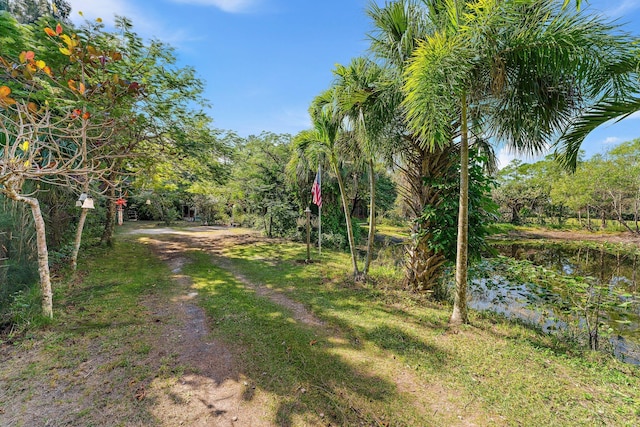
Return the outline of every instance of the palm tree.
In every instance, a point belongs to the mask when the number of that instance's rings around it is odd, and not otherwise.
[[[436,284],[442,268],[447,259],[443,252],[435,249],[429,244],[435,231],[432,221],[422,217],[426,206],[440,206],[445,196],[441,188],[432,184],[447,176],[452,165],[452,145],[431,146],[423,143],[418,133],[414,132],[406,126],[406,110],[400,105],[404,97],[403,89],[404,71],[420,40],[432,33],[434,27],[424,7],[414,0],[400,0],[385,4],[383,8],[372,2],[367,10],[375,28],[369,35],[372,54],[385,65],[388,78],[386,87],[385,104],[391,121],[388,125],[392,133],[386,132],[389,143],[395,148],[394,153],[395,166],[401,171],[402,179],[400,192],[413,220],[411,230],[412,239],[406,249],[407,255],[405,265],[405,286],[411,290],[424,291],[432,289]]]
[[[345,119],[344,125],[353,131],[357,143],[356,150],[365,154],[368,172],[370,198],[369,215],[369,227],[367,249],[363,272],[363,277],[367,276],[372,256],[376,225],[375,204],[375,160],[382,148],[384,133],[389,127],[395,109],[388,98],[389,93],[386,89],[389,81],[384,69],[374,62],[361,56],[352,60],[348,66],[338,65],[334,71],[336,78],[334,85],[337,105]]]
[[[461,163],[455,300],[450,324],[468,323],[466,298],[467,280],[468,213],[468,151],[470,139],[469,125],[481,130],[486,137],[505,142],[514,150],[534,154],[544,151],[584,108],[601,94],[624,80],[607,74],[608,67],[619,63],[631,49],[629,39],[612,35],[613,27],[597,19],[566,8],[561,8],[547,0],[427,0],[430,16],[438,29],[420,44],[406,72],[406,106],[410,123],[430,146],[442,146],[451,142],[452,121],[460,135],[460,159]]]
[[[297,162],[301,164],[318,164],[327,161],[338,182],[342,205],[344,212],[354,277],[358,279],[361,275],[357,261],[356,249],[351,220],[351,213],[347,200],[346,190],[341,171],[341,152],[340,147],[341,141],[345,136],[342,128],[343,116],[337,107],[334,89],[329,89],[317,96],[312,103],[309,111],[314,127],[313,129],[300,132],[294,139],[295,154],[299,159],[306,158],[308,162]]]

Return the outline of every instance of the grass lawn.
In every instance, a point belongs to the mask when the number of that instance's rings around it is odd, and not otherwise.
[[[204,246],[180,254],[186,261],[181,273],[190,278],[198,303],[208,315],[211,338],[227,344],[247,384],[254,385],[246,399],[261,397],[271,425],[335,425],[414,426],[484,425],[635,426],[640,418],[640,370],[603,355],[572,349],[531,329],[494,316],[472,313],[472,324],[454,332],[446,330],[450,308],[397,289],[398,273],[392,266],[374,265],[370,284],[355,286],[349,278],[348,255],[326,250],[309,265],[302,262],[306,255],[306,246],[287,242],[262,240],[233,245],[212,256]],[[168,305],[177,292],[168,267],[158,261],[146,246],[129,236],[112,251],[95,251],[83,260],[81,276],[75,281],[57,284],[54,309],[57,319],[44,328],[30,330],[22,339],[2,347],[0,377],[0,425],[171,425],[159,417],[154,398],[136,398],[158,380],[178,382],[189,370],[174,353],[158,357],[159,327],[156,314],[147,309],[150,298]],[[302,304],[322,325],[298,322],[293,311],[256,291],[258,287]],[[48,412],[51,405],[65,411]]]
[[[320,262],[307,266],[296,261],[304,256],[302,245],[282,243],[259,243],[229,248],[226,254],[233,261],[235,268],[251,280],[282,292],[305,305],[334,331],[333,336],[314,335],[314,331],[292,323],[287,313],[275,307],[259,309],[259,299],[253,294],[228,292],[230,277],[220,282],[218,272],[211,270],[196,281],[205,291],[203,303],[213,318],[222,319],[242,306],[243,321],[221,322],[217,333],[240,340],[248,353],[247,366],[257,375],[270,369],[281,373],[279,381],[268,385],[282,388],[283,395],[298,383],[318,392],[303,401],[304,408],[327,412],[342,399],[359,404],[356,412],[337,406],[334,416],[341,423],[393,420],[393,425],[449,425],[467,421],[485,425],[635,425],[640,413],[638,369],[598,355],[573,351],[531,329],[488,315],[472,314],[472,324],[455,334],[446,331],[449,309],[383,284],[392,282],[388,268],[372,272],[379,283],[375,286],[353,286],[348,279],[348,258],[343,254],[324,251]],[[407,394],[393,379],[399,366],[414,377],[407,381],[420,390]],[[210,264],[206,256],[199,255],[188,271],[195,277]],[[362,375],[378,379],[372,382],[361,379]]]

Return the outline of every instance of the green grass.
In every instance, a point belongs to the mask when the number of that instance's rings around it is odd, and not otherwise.
[[[565,425],[634,425],[640,415],[640,400],[636,392],[640,385],[638,369],[599,355],[566,350],[566,346],[525,326],[510,323],[496,316],[473,314],[472,326],[461,329],[459,334],[445,333],[449,309],[394,289],[352,286],[348,279],[347,260],[344,255],[325,251],[321,262],[309,265],[300,264],[295,261],[303,256],[303,246],[288,244],[257,244],[232,248],[228,252],[237,270],[256,282],[280,291],[301,302],[340,333],[351,346],[348,351],[360,353],[360,359],[373,358],[382,351],[391,353],[393,357],[416,374],[426,384],[436,384],[445,390],[444,405],[458,406],[459,414],[438,413],[430,420],[445,426],[458,416],[474,418],[482,424]],[[405,420],[416,419],[415,407],[402,399],[399,408],[394,400],[376,400],[372,411]],[[259,335],[263,325],[249,317],[243,329],[248,336]],[[265,356],[257,370],[263,369],[274,361]],[[301,333],[297,344],[302,348],[309,336]],[[308,380],[313,381],[325,370],[321,364],[319,374],[309,374]],[[377,372],[383,377],[392,375],[381,367]],[[268,340],[279,345],[280,334]],[[309,360],[311,356],[306,355],[301,359]],[[245,342],[250,349],[252,342]]]
[[[149,365],[147,358],[159,330],[143,303],[144,299],[154,295],[169,295],[172,284],[168,279],[168,269],[143,246],[123,241],[108,251],[94,249],[84,254],[77,279],[54,283],[54,320],[42,329],[32,327],[14,346],[14,355],[27,354],[31,362],[25,365],[17,357],[5,362],[0,368],[0,386],[5,392],[0,394],[0,407],[10,416],[28,420],[31,415],[13,413],[15,409],[44,414],[49,413],[47,406],[52,404],[69,410],[62,410],[50,421],[60,425],[127,425],[146,422],[154,419],[145,402],[139,402],[132,397],[136,387],[149,383],[155,378],[158,367]],[[43,418],[36,418],[35,424],[46,422]]]
[[[490,226],[490,234],[503,234],[512,231],[556,230],[573,231],[583,231],[587,232],[585,218],[581,226],[577,218],[568,218],[560,225],[552,219],[548,219],[546,224],[538,224],[532,219],[527,223],[520,225],[516,225],[509,223],[495,223]],[[620,225],[618,221],[611,220],[607,220],[605,228],[601,229],[601,220],[596,218],[592,218],[592,232],[598,234],[606,234],[626,232],[626,228]],[[631,220],[626,223],[632,228],[635,226]]]
[[[248,384],[244,398],[250,401],[256,392],[266,397],[274,425],[475,425],[634,426],[640,417],[640,370],[599,354],[580,351],[527,327],[490,314],[472,313],[472,324],[453,333],[446,329],[450,308],[399,289],[400,272],[387,262],[375,261],[368,284],[352,283],[348,255],[328,250],[312,254],[313,263],[305,265],[306,245],[266,241],[226,248],[224,264],[202,251],[186,252],[189,262],[181,272],[190,276],[199,292],[199,302],[209,316],[212,334],[228,346]],[[148,363],[159,329],[144,305],[145,298],[169,298],[174,294],[168,271],[143,245],[127,240],[110,252],[95,251],[85,259],[81,280],[57,287],[53,323],[24,337],[15,351],[39,351],[40,358],[22,361],[16,358],[0,366],[1,408],[8,407],[12,398],[37,412],[39,399],[47,393],[81,389],[83,394],[76,397],[81,409],[55,422],[77,425],[118,425],[157,423],[150,411],[151,401],[139,402],[131,398],[137,384],[149,384],[156,377],[176,379],[184,372],[172,353],[155,365]],[[299,302],[324,323],[320,328],[296,321],[294,313],[245,285],[236,275]],[[88,365],[94,370],[85,378]]]
[[[410,234],[408,226],[381,225],[376,225],[376,233],[397,238],[406,239],[410,237]],[[362,227],[368,230],[368,225],[367,227]]]

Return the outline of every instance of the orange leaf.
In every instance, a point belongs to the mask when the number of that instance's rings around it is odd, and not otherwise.
[[[72,79],[68,81],[68,87],[73,90],[77,90],[76,86],[76,82]]]
[[[11,105],[16,104],[16,101],[13,99],[9,97],[4,97],[6,98],[0,98],[0,106],[7,106]]]
[[[46,74],[50,76],[52,75],[51,68],[48,66],[46,66],[43,68],[43,72],[47,73]]]
[[[83,95],[85,94],[86,89],[85,85],[81,82],[80,81],[78,88],[79,93]]]
[[[63,30],[63,29],[60,23],[59,22],[56,26],[56,31],[57,35],[58,35],[62,34]]]
[[[37,112],[38,111],[38,107],[36,103],[32,102],[29,102],[27,105],[28,110],[33,113]]]
[[[85,112],[82,116],[82,117],[84,120],[88,120],[91,116],[92,115],[88,112]]]
[[[13,99],[8,96],[11,94],[11,90],[9,87],[5,86],[0,86],[0,106],[6,106],[11,105],[16,103],[17,102]]]
[[[118,52],[114,52],[111,56],[114,61],[117,61],[122,59],[122,54]]]
[[[28,60],[33,60],[35,56],[34,52],[32,51],[29,51],[25,52],[25,59]]]
[[[49,36],[53,37],[57,36],[56,32],[50,28],[48,27],[44,29],[45,33]]]

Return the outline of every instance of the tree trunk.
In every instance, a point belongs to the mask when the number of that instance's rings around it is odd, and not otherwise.
[[[440,252],[436,252],[429,244],[433,231],[433,224],[422,216],[426,206],[439,206],[442,201],[442,190],[436,186],[425,184],[425,178],[432,180],[448,179],[452,162],[452,147],[438,148],[431,150],[422,148],[417,138],[411,136],[406,138],[410,145],[404,149],[404,159],[405,165],[401,168],[405,182],[400,188],[403,199],[411,211],[413,217],[410,243],[406,246],[404,287],[413,291],[437,291],[438,280],[441,274],[441,268],[446,261],[445,256]]]
[[[583,227],[583,223],[581,211],[582,210],[578,209],[577,213],[578,215],[578,220],[580,229],[581,228]]]
[[[49,318],[53,318],[52,303],[52,290],[48,259],[48,252],[46,238],[46,228],[38,200],[35,198],[22,196],[16,193],[12,193],[7,196],[16,201],[23,202],[30,206],[36,230],[36,237],[38,257],[38,267],[40,279],[42,314]]]
[[[457,244],[456,265],[456,275],[455,273],[456,287],[453,311],[449,323],[452,327],[464,323],[468,323],[467,306],[468,240],[468,216],[469,156],[467,116],[467,106],[466,95],[462,94],[462,105],[461,114],[460,179],[460,193]]]
[[[587,229],[590,231],[592,231],[592,227],[590,213],[590,208],[588,204],[586,208],[587,218]]]
[[[363,270],[363,274],[365,278],[368,273],[374,247],[376,223],[375,204],[375,179],[373,158],[370,158],[368,167],[369,169],[370,202],[369,213],[369,228],[367,250],[365,262]]]
[[[73,250],[71,256],[71,267],[73,271],[77,271],[77,261],[82,239],[83,230],[85,222],[89,209],[82,208],[77,228],[75,237]]]
[[[518,205],[512,205],[512,214],[511,223],[515,225],[519,225],[521,222],[519,215],[520,206]]]
[[[354,239],[351,221],[351,217],[347,202],[343,180],[336,160],[334,158],[331,163],[337,178],[339,187],[340,193],[347,229],[348,240],[350,248],[352,264],[353,268],[354,278],[360,279],[360,272],[358,268],[356,253],[356,249]]]
[[[116,210],[115,199],[115,187],[109,186],[108,198],[107,203],[107,209],[105,223],[101,240],[101,244],[105,244],[110,247],[113,246],[113,240],[115,225]]]
[[[89,209],[82,207],[81,212],[77,228],[75,237],[73,250],[71,256],[71,267],[73,271],[77,271],[77,261],[82,239],[83,230],[85,222]],[[83,189],[83,193],[88,194],[89,188],[89,181],[90,180],[86,179]]]

